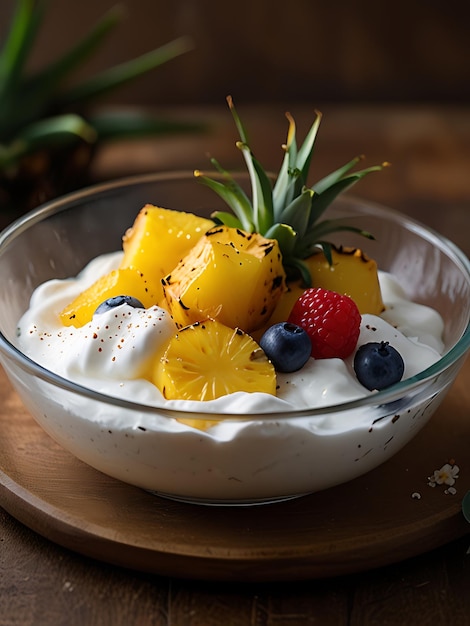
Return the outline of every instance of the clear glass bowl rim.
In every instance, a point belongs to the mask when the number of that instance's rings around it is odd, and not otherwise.
[[[469,322],[457,343],[434,364],[416,375],[398,383],[386,389],[352,401],[316,408],[287,411],[278,414],[271,411],[266,413],[261,412],[247,416],[236,413],[206,413],[203,406],[200,410],[179,410],[156,405],[144,404],[103,394],[68,380],[48,370],[25,355],[8,340],[0,330],[0,351],[26,372],[62,389],[96,401],[134,411],[145,413],[156,413],[173,418],[179,418],[204,414],[204,419],[218,421],[230,419],[243,420],[268,418],[284,419],[304,417],[313,417],[343,411],[355,410],[360,408],[382,406],[400,399],[439,375],[465,356],[470,347],[470,310]],[[0,256],[4,246],[31,226],[67,208],[72,204],[89,197],[103,194],[120,188],[153,182],[192,178],[194,173],[185,171],[174,171],[132,176],[93,185],[47,202],[19,218],[6,227],[0,234]],[[394,209],[348,194],[342,196],[360,203],[362,207],[374,212],[379,211],[390,219],[404,223],[408,229],[413,230],[425,239],[437,241],[461,268],[470,283],[470,261],[463,251],[447,238],[420,222]],[[211,172],[211,176],[218,176]]]

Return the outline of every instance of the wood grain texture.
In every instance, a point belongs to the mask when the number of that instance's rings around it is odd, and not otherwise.
[[[458,487],[464,493],[470,489],[470,467],[467,454],[470,424],[465,418],[470,401],[469,387],[470,365],[469,361],[451,391],[431,420],[411,443],[381,467],[347,484],[299,499],[274,505],[253,507],[208,507],[183,504],[163,499],[105,476],[77,460],[50,439],[25,411],[3,375],[0,379],[0,388],[5,401],[0,413],[0,493],[4,508],[36,532],[70,549],[105,562],[161,575],[208,580],[257,581],[294,580],[331,577],[366,570],[401,560],[437,547],[466,534],[467,525],[460,511],[460,498],[446,495],[443,488],[429,489],[426,477],[450,459],[455,459],[461,470]],[[414,491],[422,495],[419,501],[410,497]]]
[[[357,575],[324,580],[249,584],[211,583],[169,578],[117,568],[76,554],[49,542],[31,531],[0,510],[0,623],[4,626],[84,626],[118,625],[193,626],[305,626],[311,624],[330,626],[366,626],[411,624],[445,626],[452,623],[465,626],[470,610],[468,587],[470,580],[470,560],[466,553],[470,540],[468,536],[447,546],[395,565]]]
[[[435,100],[469,102],[469,56],[468,23],[470,15],[468,3],[455,1],[445,10],[441,2],[414,3],[403,0],[395,0],[392,8],[367,0],[357,0],[353,3],[342,0],[332,3],[304,0],[290,0],[288,5],[282,0],[240,0],[228,11],[224,4],[213,0],[174,0],[170,3],[163,0],[120,0],[125,9],[125,22],[105,42],[84,67],[74,74],[77,80],[148,51],[181,35],[189,36],[194,46],[191,51],[111,96],[115,102],[145,103],[151,105],[182,103],[216,103],[229,92],[244,102],[265,102],[326,100],[340,102]],[[116,4],[116,0],[82,0],[72,5],[68,2],[55,2],[54,10],[49,11],[31,63],[36,68],[62,53],[87,32],[98,19]],[[0,37],[5,28],[15,0],[2,0],[0,7]]]

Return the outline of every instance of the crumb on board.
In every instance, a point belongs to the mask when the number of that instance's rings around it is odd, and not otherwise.
[[[454,495],[458,492],[455,486],[456,481],[459,477],[460,469],[453,458],[452,458],[439,469],[434,470],[432,474],[427,477],[427,485],[432,488],[443,485],[445,487],[444,492],[445,495]],[[412,499],[420,500],[422,496],[420,492],[415,491],[411,495]]]

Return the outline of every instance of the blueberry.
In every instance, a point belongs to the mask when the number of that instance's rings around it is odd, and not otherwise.
[[[260,345],[269,359],[270,359],[276,370],[280,372],[293,372],[302,368],[310,357],[312,347],[310,337],[304,329],[292,323],[286,322],[282,322],[274,325],[267,329],[261,338]]]
[[[95,314],[101,314],[109,311],[121,305],[126,304],[134,308],[145,308],[143,304],[136,298],[132,296],[126,295],[118,295],[110,298],[101,303],[96,309]]]
[[[371,342],[361,346],[357,351],[355,355],[353,364],[356,375],[360,383],[369,390],[382,390],[400,381],[404,372],[404,362],[399,352],[387,342]]]

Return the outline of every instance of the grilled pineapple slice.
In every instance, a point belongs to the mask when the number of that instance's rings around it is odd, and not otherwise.
[[[355,301],[361,314],[369,314],[380,315],[385,308],[383,303],[378,276],[377,262],[370,258],[361,249],[350,247],[331,247],[331,260],[326,258],[323,252],[315,254],[304,260],[310,274],[313,286],[328,289],[348,296]]]
[[[331,259],[329,261],[319,247],[318,253],[304,260],[311,277],[312,286],[319,287],[340,293],[348,296],[354,300],[361,314],[367,314],[379,315],[385,310],[378,278],[377,263],[358,248],[339,248],[331,247]],[[294,305],[305,289],[301,280],[288,282],[287,289],[282,295],[267,324],[253,333],[254,339],[258,341],[269,326],[287,320]]]
[[[257,343],[248,335],[238,329],[232,329],[215,320],[206,320],[183,328],[171,338],[163,356],[157,361],[150,378],[166,399],[173,399],[207,401],[238,391],[266,393],[276,395],[276,374],[273,366]]]
[[[136,269],[156,284],[161,285],[161,279],[168,274],[195,244],[202,235],[214,225],[214,221],[190,213],[158,207],[147,203],[139,212],[133,224],[125,233],[123,237],[123,245],[124,255],[120,265],[121,269],[131,268]],[[164,296],[160,286],[160,299]]]
[[[226,226],[217,226],[208,231],[163,281],[163,288],[166,304],[177,325],[183,327],[208,318],[216,319],[227,326],[249,332],[260,327],[268,320],[285,288],[285,274],[277,241],[264,238],[258,234],[251,234],[239,229]]]

